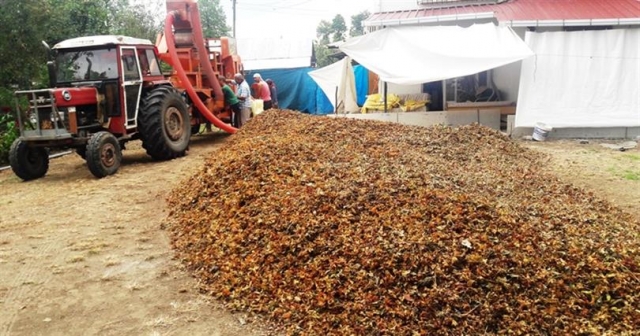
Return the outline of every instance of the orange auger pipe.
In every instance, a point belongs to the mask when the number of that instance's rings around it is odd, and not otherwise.
[[[169,53],[171,57],[176,72],[189,96],[201,114],[215,126],[229,133],[234,134],[237,129],[223,122],[214,115],[205,105],[197,94],[190,82],[180,62],[175,45],[174,35],[172,30],[175,18],[179,13],[174,11],[167,14],[164,33]],[[206,71],[206,75],[212,84],[215,96],[219,99],[223,97],[223,93],[210,65],[206,57],[207,53],[202,52],[204,39],[200,36],[194,36],[194,42],[200,56],[201,64],[202,68]],[[206,64],[202,64],[203,59],[201,55],[205,55]]]

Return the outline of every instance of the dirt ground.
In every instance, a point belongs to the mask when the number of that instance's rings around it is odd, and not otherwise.
[[[118,174],[99,180],[93,178],[80,158],[74,154],[52,160],[49,172],[45,178],[23,184],[10,170],[0,172],[0,325],[0,335],[257,335],[272,334],[273,330],[243,314],[232,314],[197,290],[198,284],[173,257],[166,231],[160,228],[165,215],[165,196],[180,180],[196,171],[205,159],[229,138],[215,133],[195,137],[188,156],[171,162],[151,162],[137,143],[132,143],[125,152],[125,161]],[[580,144],[575,141],[554,141],[542,143],[521,142],[525,146],[550,155],[546,165],[568,181],[591,190],[640,217],[640,150],[620,152],[601,147],[598,143]]]
[[[124,152],[124,163],[117,174],[100,180],[93,178],[82,159],[74,154],[51,160],[49,174],[42,179],[26,183],[20,181],[10,170],[0,172],[0,303],[0,335],[269,335],[269,330],[258,323],[248,323],[249,318],[241,314],[230,314],[198,291],[196,283],[173,257],[166,231],[160,228],[165,215],[165,197],[173,186],[201,166],[205,157],[221,146],[229,137],[217,134],[195,136],[188,156],[169,162],[152,162],[138,143],[132,142]]]
[[[586,144],[582,144],[577,140],[556,140],[558,141],[537,142],[529,141],[520,143],[527,147],[549,155],[546,166],[568,182],[592,191],[597,195],[609,201],[635,216],[640,220],[640,148],[623,151],[613,150],[602,146],[602,144],[615,144],[621,142],[613,140],[592,140]]]

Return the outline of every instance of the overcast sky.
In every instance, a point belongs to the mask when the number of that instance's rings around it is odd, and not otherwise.
[[[366,10],[373,11],[374,1],[370,0],[237,0],[236,16],[237,38],[261,38],[278,37],[287,38],[298,37],[315,38],[317,25],[322,20],[331,21],[335,15],[342,14],[349,27],[352,16]],[[232,0],[220,0],[227,15],[227,22],[232,28]]]

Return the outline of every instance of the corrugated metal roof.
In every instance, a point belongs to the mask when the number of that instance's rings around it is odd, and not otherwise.
[[[508,21],[547,20],[575,20],[600,19],[640,18],[640,0],[510,0],[510,1],[498,4],[470,5],[445,8],[427,8],[405,11],[375,13],[365,21],[371,22],[387,20],[401,20],[424,17],[471,14],[493,12],[495,17],[499,22]]]

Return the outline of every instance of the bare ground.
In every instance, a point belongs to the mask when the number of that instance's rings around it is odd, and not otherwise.
[[[99,180],[92,177],[82,159],[73,154],[52,161],[48,175],[40,180],[23,183],[8,170],[0,173],[0,335],[257,335],[272,334],[273,330],[243,314],[231,314],[198,290],[198,284],[173,257],[166,231],[159,229],[165,216],[165,197],[172,187],[197,170],[203,163],[205,157],[224,144],[227,137],[214,134],[195,137],[189,156],[169,162],[151,162],[136,142],[125,151],[125,164],[116,175]],[[592,190],[640,218],[640,151],[619,152],[603,148],[596,143],[582,145],[573,140],[541,143],[523,142],[525,146],[551,155],[546,165],[568,181]]]
[[[257,335],[270,333],[258,323],[248,323],[248,316],[227,312],[198,291],[196,282],[173,257],[166,231],[159,229],[165,216],[165,197],[174,185],[197,170],[203,164],[203,157],[221,146],[227,137],[213,134],[195,137],[188,156],[169,162],[152,162],[135,141],[124,152],[124,164],[117,174],[100,180],[93,178],[82,159],[74,154],[52,160],[49,173],[43,179],[23,183],[9,170],[0,173],[0,297],[0,335]]]
[[[565,180],[585,189],[593,191],[598,195],[634,215],[640,220],[640,148],[632,149],[624,152],[603,147],[603,143],[615,144],[619,141],[611,140],[605,141],[591,140],[587,145],[575,140],[560,140],[545,142],[521,142],[524,146],[550,155],[545,165]]]

